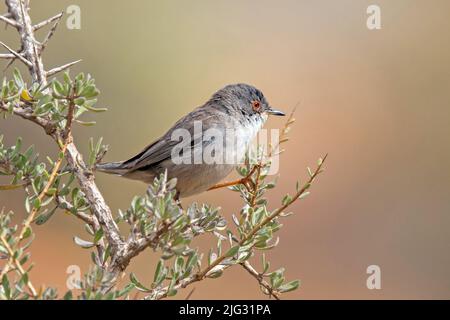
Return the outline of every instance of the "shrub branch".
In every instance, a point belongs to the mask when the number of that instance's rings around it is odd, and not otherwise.
[[[308,180],[298,192],[293,196],[292,200],[286,203],[274,211],[260,223],[253,228],[250,232],[239,241],[239,246],[243,246],[250,240],[251,240],[260,229],[278,217],[285,210],[304,195],[310,187],[315,178],[322,172],[322,168],[327,156],[326,154],[319,162],[315,171],[311,173],[310,177]],[[229,257],[226,253],[215,259],[210,265],[209,265],[202,270],[195,274],[179,281],[173,288],[175,289],[184,288],[196,282],[203,280],[207,274],[223,263]],[[161,290],[158,290],[154,293],[157,299],[166,298],[169,291],[169,287],[166,287]],[[254,269],[251,266],[249,269],[249,264],[243,266],[253,277],[256,274],[250,269]],[[267,283],[260,281],[258,282],[265,287],[270,287]],[[222,265],[224,270],[232,265],[226,264],[227,265]],[[271,288],[269,292],[273,291]]]
[[[8,254],[8,262],[1,272],[0,281],[8,281],[7,272],[16,270],[33,298],[41,297],[32,284],[23,266],[28,258],[17,259],[17,252],[23,253],[27,247],[19,244],[31,234],[31,224],[43,216],[47,210],[38,216],[42,202],[56,204],[50,215],[58,208],[66,210],[85,223],[87,231],[94,237],[92,242],[74,238],[77,244],[85,248],[96,248],[97,252],[91,251],[95,267],[80,283],[81,298],[103,297],[110,298],[122,297],[133,287],[149,294],[145,298],[160,299],[173,295],[179,289],[205,279],[220,276],[223,270],[233,265],[239,265],[258,281],[265,294],[280,300],[280,294],[298,287],[298,283],[288,283],[283,286],[284,276],[274,271],[269,283],[263,278],[268,275],[266,266],[261,274],[248,261],[255,249],[270,248],[268,241],[272,241],[272,233],[278,230],[277,220],[289,206],[306,195],[313,181],[322,171],[323,164],[327,156],[320,160],[315,171],[310,173],[308,181],[291,197],[284,198],[281,206],[269,213],[261,196],[268,184],[264,183],[265,169],[270,164],[260,161],[245,169],[236,191],[240,190],[246,205],[242,211],[243,226],[238,223],[239,239],[227,228],[231,249],[222,254],[221,241],[226,237],[220,233],[226,228],[226,222],[212,206],[192,204],[186,211],[180,208],[174,198],[176,191],[174,181],[167,181],[167,173],[150,185],[145,197],[136,197],[128,211],[115,219],[96,183],[92,170],[106,151],[100,140],[96,146],[91,139],[91,155],[84,160],[75,143],[72,134],[72,124],[84,122],[77,118],[86,109],[97,113],[102,108],[92,108],[98,91],[89,75],[80,74],[72,81],[68,74],[64,75],[64,85],[56,79],[49,82],[48,78],[82,61],[78,60],[45,71],[41,55],[55,32],[64,13],[59,14],[33,25],[29,13],[29,1],[17,0],[5,0],[8,12],[0,17],[0,21],[16,29],[20,37],[20,50],[15,50],[2,42],[0,44],[8,52],[0,53],[0,58],[9,60],[8,66],[17,59],[27,67],[32,80],[31,90],[41,95],[34,100],[20,74],[16,74],[12,85],[3,83],[0,101],[0,112],[13,114],[40,126],[58,146],[60,152],[50,174],[45,170],[47,180],[39,180],[27,170],[25,175],[17,168],[10,165],[19,151],[17,146],[1,152],[5,160],[0,166],[9,174],[15,176],[11,185],[0,186],[2,190],[24,187],[27,193],[30,185],[35,189],[30,196],[36,203],[30,211],[27,197],[25,204],[29,213],[16,239],[16,229],[8,227],[9,215],[0,216],[3,230],[0,236],[1,249]],[[133,258],[147,248],[161,249],[163,259],[175,258],[175,266],[166,268],[161,259],[151,289],[146,288],[131,274],[131,283],[120,290],[116,290],[120,276]],[[201,268],[201,253],[189,246],[194,237],[209,232],[218,238],[217,255],[212,248],[208,258],[208,266]],[[53,23],[43,41],[37,41],[34,32]],[[131,233],[126,237],[122,237],[118,226],[118,222],[127,222]],[[294,121],[292,113],[285,127],[280,141],[275,147],[287,140],[288,127]],[[62,182],[64,173],[71,173],[66,187]],[[41,296],[52,297],[56,296],[50,289]],[[75,178],[79,187],[67,187]],[[278,150],[271,149],[268,154],[269,158]],[[234,184],[225,182],[218,186],[230,186]],[[0,295],[9,296],[4,291],[0,290]],[[35,169],[39,166],[34,162],[31,166]],[[252,221],[257,210],[259,215]],[[30,160],[22,154],[24,161]]]
[[[98,221],[112,247],[112,251],[113,257],[120,252],[124,246],[124,242],[121,237],[117,226],[113,218],[110,208],[106,203],[94,180],[94,178],[87,169],[82,156],[71,138],[66,147],[65,156],[73,171],[79,183],[81,189],[84,193],[90,205],[90,209]],[[26,64],[33,80],[42,85],[47,85],[47,76],[55,74],[66,69],[78,61],[58,67],[46,72],[43,65],[41,55],[42,50],[38,46],[34,35],[34,31],[44,26],[52,21],[59,19],[58,15],[45,21],[33,27],[31,20],[28,14],[28,8],[24,9],[25,4],[19,0],[5,0],[10,15],[17,25],[17,29],[20,35],[23,52],[19,53],[20,60]],[[36,116],[17,106],[13,108],[13,113],[23,118],[31,121],[39,125],[58,142],[59,138],[54,124],[42,118]],[[7,110],[5,105],[1,104],[1,109]]]

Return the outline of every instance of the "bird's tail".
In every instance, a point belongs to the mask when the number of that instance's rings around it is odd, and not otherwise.
[[[98,164],[96,166],[96,170],[110,174],[123,175],[129,171],[129,168],[124,168],[124,162],[106,162],[108,163],[104,163]]]

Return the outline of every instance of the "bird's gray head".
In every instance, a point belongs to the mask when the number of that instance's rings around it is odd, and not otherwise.
[[[266,118],[267,115],[271,115],[284,116],[284,113],[273,108],[270,105],[260,90],[248,84],[232,84],[226,86],[215,93],[208,102],[208,105],[220,109],[220,110],[236,117],[253,118]]]

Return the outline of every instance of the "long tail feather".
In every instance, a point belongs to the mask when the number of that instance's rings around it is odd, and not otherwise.
[[[97,164],[96,169],[99,171],[111,174],[123,175],[129,171],[129,169],[125,168],[123,168],[123,162],[107,162],[109,163],[105,163]]]

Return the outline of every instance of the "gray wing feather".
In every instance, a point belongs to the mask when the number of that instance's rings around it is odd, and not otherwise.
[[[171,158],[173,148],[180,142],[172,140],[172,132],[177,129],[184,129],[188,130],[192,138],[190,146],[191,149],[195,149],[198,145],[202,143],[203,133],[194,133],[194,121],[209,121],[210,125],[214,123],[218,125],[223,124],[220,117],[216,114],[206,113],[203,108],[198,108],[194,111],[178,121],[165,135],[148,146],[138,154],[132,158],[124,162],[123,163],[122,168],[132,171],[142,169],[142,168],[154,165]]]

